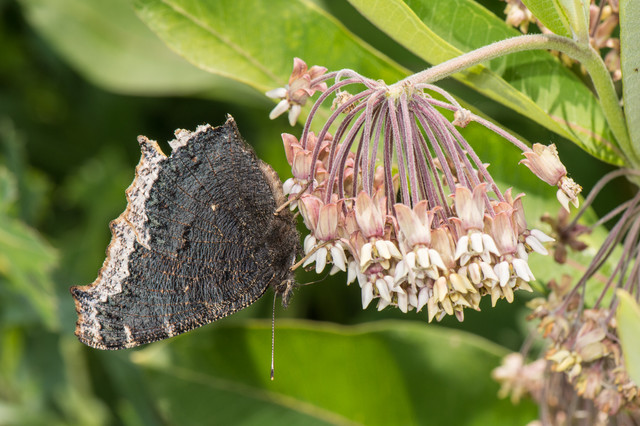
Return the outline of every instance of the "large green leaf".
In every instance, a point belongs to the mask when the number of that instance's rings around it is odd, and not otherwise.
[[[478,65],[456,74],[455,78],[472,87],[488,97],[501,103],[577,144],[596,157],[613,164],[622,164],[622,157],[610,132],[596,98],[581,81],[545,51],[519,53],[490,61],[486,66]],[[399,43],[429,63],[437,64],[493,42],[509,38],[520,34],[490,12],[472,0],[393,0],[372,3],[364,0],[349,0],[353,5],[373,23]]]
[[[167,48],[136,16],[128,0],[59,0],[55,1],[41,0],[20,0],[30,23],[70,64],[95,84],[113,91],[124,93],[164,95],[197,93],[207,90],[219,91],[228,87],[232,82],[195,68]]]
[[[624,110],[629,131],[632,143],[637,153],[640,153],[640,45],[638,41],[640,38],[640,1],[636,0],[620,0],[620,28],[621,62],[623,85]]]
[[[637,302],[629,293],[623,290],[619,289],[616,294],[619,300],[619,303],[616,314],[619,335],[625,361],[625,365],[630,378],[637,384],[640,383],[640,341],[637,336],[640,336],[640,307]]]
[[[6,215],[0,213],[0,285],[4,284],[1,278],[6,277],[14,292],[23,296],[33,305],[44,322],[51,327],[57,326],[56,301],[53,294],[53,286],[49,273],[56,261],[57,257],[56,252],[42,239],[38,233],[21,222]]]
[[[134,0],[135,7],[140,17],[166,44],[195,65],[212,73],[235,79],[263,92],[284,85],[287,81],[292,69],[292,59],[297,56],[305,60],[309,66],[319,64],[334,69],[351,68],[371,78],[395,81],[406,76],[406,71],[347,31],[341,24],[313,3],[303,0],[244,1],[222,0],[207,2],[192,0]]]
[[[562,36],[571,37],[570,25],[566,16],[557,0],[523,0],[523,2],[536,18],[550,30],[554,33]]]
[[[57,326],[57,310],[56,301],[53,294],[53,286],[50,276],[50,271],[57,261],[57,254],[51,246],[34,230],[8,213],[9,207],[14,199],[16,183],[14,177],[7,168],[0,164],[0,299],[12,300],[8,294],[9,290],[14,295],[20,295],[23,299],[16,299],[21,301],[25,300],[29,302],[46,325],[52,328]],[[28,311],[15,305],[9,307],[2,312],[2,319],[6,321],[26,316]],[[23,317],[22,321],[29,322]]]
[[[535,417],[535,410],[529,402],[514,408],[508,401],[497,399],[498,385],[490,380],[490,372],[506,353],[504,349],[471,334],[412,322],[383,322],[351,327],[295,321],[277,324],[275,354],[276,361],[275,380],[269,381],[270,347],[270,323],[254,322],[206,327],[168,342],[156,344],[133,354],[132,359],[146,369],[149,389],[159,401],[159,408],[170,424],[393,424],[453,424],[457,425],[524,424]]]

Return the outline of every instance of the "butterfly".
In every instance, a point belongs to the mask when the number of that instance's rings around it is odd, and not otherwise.
[[[270,286],[286,300],[293,285],[292,268],[300,244],[294,216],[286,209],[276,214],[277,207],[286,201],[278,174],[259,158],[241,137],[234,119],[229,115],[225,124],[215,128],[209,125],[199,126],[196,131],[177,130],[175,140],[168,142],[173,150],[168,158],[156,142],[141,135],[138,139],[142,153],[132,184],[126,191],[128,204],[124,212],[110,223],[112,238],[106,252],[106,258],[96,280],[89,285],[71,287],[78,318],[75,334],[84,343],[97,349],[122,349],[169,338],[229,315],[254,303]]]

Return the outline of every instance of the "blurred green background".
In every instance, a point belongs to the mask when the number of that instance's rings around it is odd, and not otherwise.
[[[466,311],[464,324],[447,318],[440,324],[426,325],[426,312],[402,314],[397,310],[362,310],[358,285],[346,287],[344,274],[322,277],[300,272],[297,278],[300,283],[317,282],[297,290],[288,309],[275,311],[282,326],[276,328],[276,383],[265,381],[269,374],[271,293],[245,311],[195,332],[139,350],[105,353],[82,346],[73,335],[76,315],[68,287],[94,281],[110,238],[108,223],[126,208],[124,191],[131,181],[140,155],[136,137],[141,134],[159,141],[166,153],[175,128],[193,129],[201,123],[222,124],[227,113],[234,116],[245,139],[286,179],[289,175],[279,133],[299,133],[301,128],[289,129],[284,118],[270,122],[267,116],[274,103],[257,92],[231,80],[215,78],[195,68],[164,47],[137,18],[126,1],[116,0],[106,8],[91,10],[95,2],[27,0],[0,0],[0,424],[209,424],[422,423],[440,418],[433,410],[450,410],[456,424],[489,424],[493,416],[510,415],[524,422],[536,415],[533,406],[524,404],[515,409],[496,398],[497,387],[487,376],[506,349],[518,350],[525,336],[526,295],[481,312]],[[575,146],[452,80],[442,85],[531,141],[556,142],[573,175],[586,189],[610,167],[596,161]],[[323,6],[353,31],[409,69],[421,70],[426,64],[376,30],[345,2],[327,2]],[[147,43],[164,69],[158,73],[144,61],[147,52],[107,55],[123,43],[110,44],[117,35],[139,48]],[[467,391],[461,412],[450,399],[463,387]],[[76,27],[84,19],[96,39],[88,39]],[[383,407],[389,417],[370,417],[367,408]],[[622,190],[600,206],[602,211],[626,195]],[[503,3],[487,1],[485,5],[501,16]],[[433,360],[449,358],[458,346],[460,356],[440,365]],[[477,379],[484,382],[476,391],[470,383]],[[468,400],[481,393],[486,400]],[[437,341],[441,352],[430,353]],[[415,407],[430,407],[428,412]]]

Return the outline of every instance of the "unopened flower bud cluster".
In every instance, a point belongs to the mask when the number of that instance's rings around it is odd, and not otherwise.
[[[551,344],[545,355],[546,359],[551,361],[553,371],[564,372],[578,396],[592,400],[596,408],[610,416],[616,415],[621,411],[628,411],[640,413],[640,389],[629,377],[624,366],[620,344],[618,338],[615,318],[608,309],[600,308],[582,309],[576,294],[572,300],[566,300],[564,296],[568,293],[568,280],[558,286],[553,281],[550,287],[555,294],[548,299],[540,298],[532,300],[529,304],[535,309],[529,318],[541,320],[537,329]],[[562,303],[567,305],[565,309],[558,309]]]
[[[638,424],[640,420],[640,390],[627,374],[617,333],[616,322],[609,309],[597,308],[584,309],[580,294],[571,290],[571,279],[566,276],[558,284],[554,279],[549,283],[550,292],[547,298],[537,298],[530,301],[529,305],[533,310],[529,320],[539,320],[538,331],[549,345],[539,359],[526,364],[523,354],[513,353],[504,358],[502,365],[493,371],[492,377],[501,383],[500,397],[511,396],[512,401],[517,402],[521,397],[529,395],[548,412],[549,424],[571,424],[589,418],[592,424]]]

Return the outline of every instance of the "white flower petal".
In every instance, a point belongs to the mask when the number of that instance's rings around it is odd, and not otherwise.
[[[482,280],[482,272],[479,264],[474,262],[470,264],[467,270],[467,275],[473,284],[479,284]]]
[[[440,313],[440,308],[438,307],[436,302],[434,298],[430,298],[428,301],[427,305],[428,311],[428,322],[431,323],[434,317]]]
[[[293,104],[290,110],[288,115],[289,123],[291,126],[295,126],[296,123],[301,112],[301,105],[297,104]]]
[[[500,286],[503,287],[508,283],[510,276],[510,271],[509,264],[505,261],[503,261],[496,265],[495,264],[494,271],[499,279]]]
[[[531,229],[530,232],[532,236],[542,243],[555,241],[555,239],[549,236],[542,231],[537,229]]]
[[[433,249],[429,249],[429,255],[431,263],[443,271],[446,271],[447,269],[440,255],[437,251]]]
[[[557,198],[560,203],[565,209],[568,212],[570,212],[569,205],[570,198],[568,196],[562,189],[559,189],[556,194]]]
[[[404,259],[399,262],[396,265],[394,276],[394,282],[397,284],[405,281],[405,279],[408,274],[408,269],[406,266],[406,262]]]
[[[288,178],[283,184],[283,193],[286,195],[290,194],[291,190],[295,184],[295,182],[294,178]]]
[[[466,277],[456,273],[453,273],[449,275],[449,281],[451,284],[454,290],[462,294],[467,294],[468,292],[467,287],[466,289],[465,281]]]
[[[396,246],[392,241],[386,241],[385,239],[385,243],[389,252],[391,256],[398,259],[402,258],[402,255]]]
[[[390,293],[394,291],[395,283],[393,277],[390,275],[385,275],[383,278],[384,280],[387,284],[388,289]]]
[[[289,109],[289,102],[285,99],[283,99],[273,108],[269,115],[269,118],[273,120],[285,112]]]
[[[485,280],[489,280],[497,282],[499,281],[499,278],[489,264],[484,262],[480,262],[480,267],[482,271],[484,279]]]
[[[506,300],[510,303],[512,303],[514,299],[514,295],[513,290],[511,287],[512,286],[505,286],[502,290],[503,293]]]
[[[327,251],[326,247],[322,247],[316,251],[316,274],[320,274],[324,269],[326,265],[327,257]]]
[[[500,256],[500,253],[492,237],[488,234],[482,234],[483,244],[484,249],[490,253],[494,254],[496,256]]]
[[[450,297],[449,299],[448,297],[441,301],[441,305],[445,312],[449,315],[453,315],[454,313],[453,307]]]
[[[483,236],[484,235],[479,232],[473,232],[470,236],[470,242],[471,250],[475,253],[481,253],[484,251],[483,244]]]
[[[269,91],[265,93],[266,96],[270,98],[279,99],[285,98],[287,94],[287,89],[283,87],[281,87]]]
[[[525,262],[526,267],[530,277],[531,281],[535,280],[535,278],[529,265],[528,266],[528,262]]]
[[[527,262],[521,259],[513,259],[512,263],[515,274],[520,278],[525,281],[530,281],[531,279],[529,275],[529,270]]]
[[[362,288],[362,299],[363,309],[366,309],[367,307],[373,299],[374,294],[373,293],[373,285],[369,280]]]
[[[456,249],[454,257],[454,261],[460,258],[463,254],[469,251],[468,247],[469,245],[469,237],[466,235],[462,236],[462,238],[461,236],[456,245]]]
[[[378,302],[377,309],[379,311],[380,311],[389,306],[390,302],[390,301],[385,300],[387,299],[380,298]]]
[[[411,307],[416,307],[417,309],[418,303],[418,296],[416,291],[414,287],[409,287],[407,290],[408,301],[409,309],[413,308]]]
[[[520,281],[519,283],[519,287],[517,287],[521,290],[524,290],[529,292],[533,292],[533,290],[530,285],[526,282],[524,281]]]
[[[329,273],[329,275],[335,275],[338,271],[342,270],[335,265],[332,265],[332,267]]]
[[[389,288],[387,283],[384,279],[378,278],[375,283],[379,293],[381,297],[382,298],[386,300],[390,303],[391,301],[391,296],[389,290]]]
[[[316,259],[317,252],[315,252],[306,259],[302,266],[303,268],[309,265],[315,261]]]
[[[437,300],[438,302],[442,302],[443,300],[448,299],[448,295],[449,289],[448,291],[447,281],[445,277],[440,277],[435,281],[433,289],[433,295]]]
[[[528,260],[529,254],[528,256],[527,250],[523,243],[518,243],[516,248],[516,252],[517,256],[518,257],[525,260],[525,261]]]
[[[348,265],[347,276],[347,284],[351,283],[356,279],[357,275],[357,265],[355,261],[351,261]]]
[[[330,250],[332,259],[335,266],[336,267],[343,271],[346,271],[346,256],[342,247],[338,245],[339,246],[333,245]]]
[[[403,292],[399,293],[397,293],[398,304],[398,308],[404,313],[408,313],[408,295]]]
[[[380,256],[385,259],[390,259],[391,255],[387,246],[384,240],[376,240],[375,242],[375,246]]]
[[[416,253],[417,260],[419,265],[424,268],[428,268],[431,264],[429,257],[429,250],[426,248],[422,247],[417,250]]]
[[[362,270],[365,268],[372,259],[372,247],[371,243],[367,243],[362,246],[360,254],[360,266]]]
[[[312,234],[308,234],[305,238],[304,243],[304,248],[305,254],[308,254],[313,248],[316,244],[317,240],[316,239]]]
[[[411,269],[415,269],[416,265],[416,256],[414,252],[413,251],[408,253],[407,254],[404,259],[405,259],[406,265]]]
[[[368,277],[358,269],[356,271],[358,282],[361,288],[362,288],[362,286],[368,282]]]
[[[536,252],[543,255],[548,255],[548,251],[547,250],[537,238],[531,235],[525,238],[525,240],[528,245]]]
[[[495,306],[498,300],[502,297],[502,293],[501,286],[495,286],[491,288],[491,299],[492,307],[496,307]]]
[[[421,288],[418,294],[417,312],[418,311],[419,311],[426,305],[429,300],[429,291],[427,286]]]

